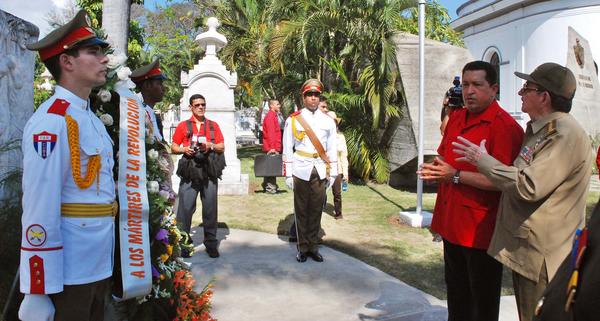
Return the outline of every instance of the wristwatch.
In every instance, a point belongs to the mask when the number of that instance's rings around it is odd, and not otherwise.
[[[460,182],[460,172],[462,171],[458,170],[457,170],[453,176],[452,179],[452,183],[455,184],[459,184]]]

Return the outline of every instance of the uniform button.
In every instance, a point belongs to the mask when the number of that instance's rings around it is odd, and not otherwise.
[[[37,279],[39,280],[36,280],[36,284],[41,284],[41,280]]]
[[[40,271],[36,271],[36,276],[39,276],[41,274]]]
[[[33,266],[34,267],[38,267],[38,263],[34,263]]]

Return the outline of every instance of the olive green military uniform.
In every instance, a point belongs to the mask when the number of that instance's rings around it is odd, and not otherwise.
[[[579,275],[576,293],[575,300],[568,310],[569,311],[565,311],[565,306],[567,299],[567,285],[571,277],[573,269],[573,258],[570,254],[563,262],[555,276],[546,289],[543,299],[540,300],[539,307],[536,311],[535,321],[594,321],[600,319],[600,206],[600,202],[597,203],[588,225],[588,237],[587,248],[583,254],[579,268]]]
[[[554,112],[536,121],[528,124],[522,149],[513,166],[506,166],[485,153],[478,162],[478,169],[497,187],[503,192],[501,199],[493,237],[488,250],[489,254],[514,271],[514,281],[540,283],[533,294],[529,293],[525,294],[536,299],[519,300],[519,289],[516,289],[517,301],[522,304],[519,312],[522,319],[530,320],[534,310],[537,299],[541,296],[547,281],[552,279],[561,263],[569,253],[575,231],[583,226],[587,193],[592,169],[593,155],[589,139],[586,133],[570,114],[562,112]]]

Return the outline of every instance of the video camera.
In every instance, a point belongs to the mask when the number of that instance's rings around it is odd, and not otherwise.
[[[462,88],[460,78],[459,76],[455,76],[453,82],[454,86],[450,88],[446,94],[448,98],[448,106],[452,108],[461,107],[465,104],[464,103],[462,95]]]

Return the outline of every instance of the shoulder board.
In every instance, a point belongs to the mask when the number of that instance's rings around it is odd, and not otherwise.
[[[50,107],[47,112],[48,113],[56,114],[61,116],[65,116],[67,108],[68,108],[70,104],[68,101],[61,99],[56,99]]]
[[[552,135],[553,134],[557,132],[556,125],[557,121],[556,120],[552,120],[547,124],[546,131],[546,136]]]
[[[293,117],[299,115],[301,112],[301,110],[299,110],[295,112],[290,115],[290,117]]]

